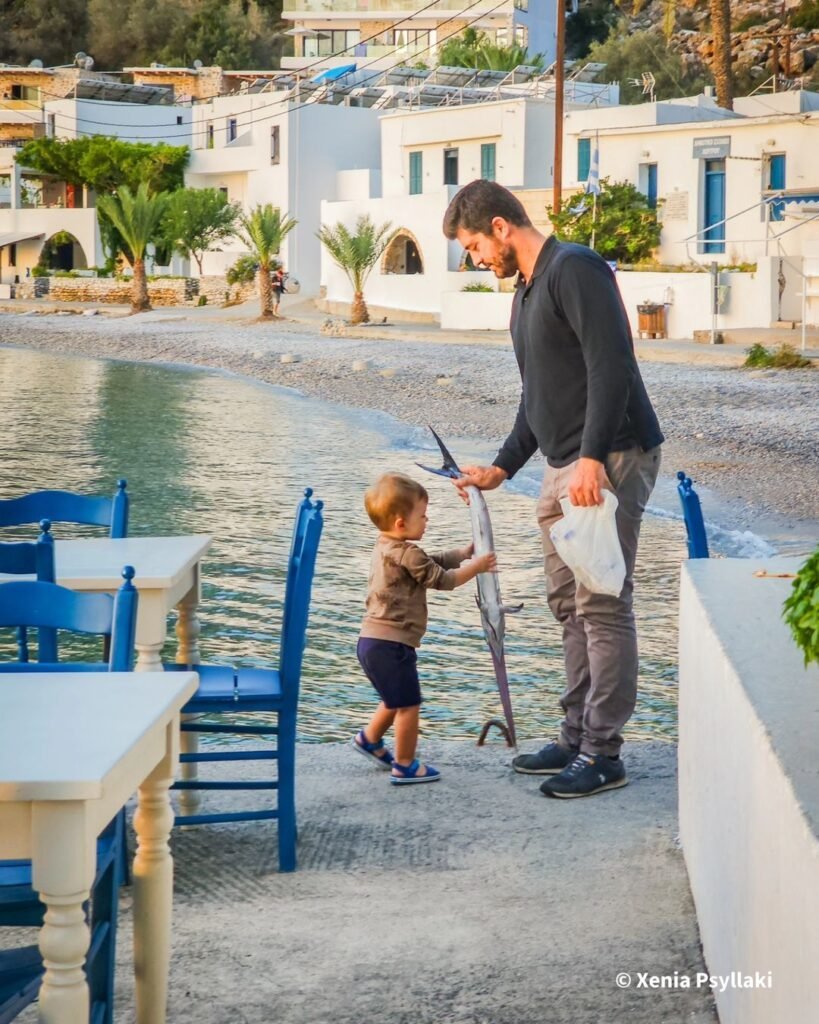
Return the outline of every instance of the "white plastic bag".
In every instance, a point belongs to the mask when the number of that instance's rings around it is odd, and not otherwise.
[[[550,536],[559,555],[575,576],[576,581],[592,592],[618,596],[622,589],[626,573],[625,563],[616,527],[615,514],[619,502],[614,493],[606,489],[602,492],[605,501],[601,505],[585,507],[573,505],[568,498],[561,499],[560,503],[565,516],[551,527]]]

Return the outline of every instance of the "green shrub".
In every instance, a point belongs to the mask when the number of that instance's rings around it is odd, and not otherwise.
[[[558,213],[547,207],[556,235],[561,240],[590,246],[594,235],[594,248],[604,259],[632,264],[650,259],[660,240],[661,228],[657,218],[657,210],[649,207],[647,198],[631,182],[612,182],[606,177],[600,180],[601,191],[595,204],[590,196],[581,191],[564,200]]]
[[[471,282],[463,287],[460,291],[467,292],[472,292],[491,293],[495,291],[491,286],[482,282]]]
[[[75,271],[71,270],[56,270],[51,273],[56,278],[76,278],[79,276]]]
[[[239,257],[233,265],[226,271],[226,279],[228,284],[232,285],[250,283],[254,281],[256,276],[257,270],[256,260],[253,256],[248,254]]]
[[[819,0],[802,0],[798,8],[790,14],[790,23],[792,27],[808,30],[819,28]]]
[[[45,277],[50,276],[50,272],[49,268],[41,264],[37,264],[32,268],[31,273],[31,277]]]
[[[732,32],[743,32],[750,28],[767,23],[769,16],[763,12],[757,12],[755,13],[750,13],[731,26]]]
[[[784,343],[773,353],[759,343],[755,343],[747,352],[747,357],[743,365],[747,368],[761,368],[794,369],[808,368],[812,365],[810,361],[797,352],[792,345]]]
[[[206,295],[199,295],[196,305],[200,307],[207,305],[208,300]]]
[[[798,570],[790,593],[783,606],[783,617],[790,630],[797,645],[803,654],[806,668],[812,661],[819,662],[819,547]]]

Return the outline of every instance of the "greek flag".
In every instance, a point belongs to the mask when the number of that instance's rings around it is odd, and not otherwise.
[[[586,194],[599,195],[601,191],[599,181],[599,148],[596,138],[595,143],[591,156],[588,176],[584,190]]]

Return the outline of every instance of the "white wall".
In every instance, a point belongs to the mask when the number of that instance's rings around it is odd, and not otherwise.
[[[721,1024],[766,1024],[815,1021],[819,1001],[819,974],[815,968],[819,943],[819,777],[816,772],[816,724],[819,719],[819,668],[806,669],[780,613],[790,580],[753,577],[756,569],[793,573],[799,559],[689,561],[683,565],[680,601],[679,664],[679,816],[682,845],[698,919],[706,966],[710,975],[771,975],[771,989],[730,987],[714,993]]]
[[[36,265],[45,242],[59,231],[67,231],[74,235],[82,247],[88,266],[100,265],[105,259],[100,242],[95,210],[84,208],[73,209],[59,208],[24,208],[20,209],[0,209],[0,235],[13,232],[29,232],[33,235],[44,234],[42,239],[20,242],[17,246],[17,263],[15,268],[8,267],[8,249],[3,249],[2,283],[12,283],[16,274],[23,281],[26,269]]]
[[[55,134],[62,138],[75,138],[96,135],[112,136],[131,142],[146,142],[154,144],[161,142],[179,146],[190,145],[192,112],[190,107],[167,105],[155,105],[82,99],[62,99],[49,101],[44,104],[44,119],[47,125],[49,114],[55,114]]]
[[[510,320],[513,293],[472,293],[459,290],[443,292],[441,296],[441,329],[463,330],[488,330],[508,332]]]
[[[755,261],[757,257],[778,252],[776,241],[765,242],[766,230],[763,212],[757,205],[763,197],[765,154],[786,153],[786,188],[819,192],[814,155],[819,134],[819,116],[807,124],[793,118],[744,118],[680,125],[657,124],[643,127],[653,105],[649,104],[612,111],[574,111],[568,115],[564,154],[564,181],[567,187],[583,185],[577,179],[577,137],[599,129],[600,176],[640,186],[640,164],[658,164],[658,195],[666,201],[660,213],[663,224],[659,258],[663,263],[680,264],[691,261],[707,263],[714,259],[723,264]],[[702,227],[704,199],[703,161],[693,158],[694,139],[717,135],[731,135],[731,155],[726,161],[726,199],[727,213],[725,253],[712,254],[700,252],[701,244],[684,242]],[[800,255],[807,240],[819,238],[819,220],[783,235],[780,243],[785,254]],[[607,132],[604,125],[623,121],[625,111],[633,111],[631,126]],[[771,234],[779,234],[795,223],[786,220],[771,224]]]

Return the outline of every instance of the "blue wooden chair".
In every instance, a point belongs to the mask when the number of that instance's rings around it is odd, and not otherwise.
[[[244,668],[216,665],[166,665],[168,669],[198,671],[200,680],[198,691],[182,711],[188,714],[242,716],[240,720],[182,722],[183,731],[261,737],[276,735],[276,746],[250,750],[214,750],[181,754],[181,762],[232,762],[245,760],[278,761],[277,779],[217,781],[183,780],[175,783],[175,789],[214,790],[272,790],[277,792],[276,806],[246,811],[185,815],[176,817],[176,825],[194,825],[225,822],[278,819],[279,866],[281,871],[293,871],[296,867],[295,751],[298,697],[314,569],[323,523],[321,501],[311,502],[312,490],[307,488],[297,510],[286,583],[278,669]],[[275,717],[275,724],[244,724],[252,712]]]
[[[133,583],[134,569],[127,565],[123,570],[124,582],[116,595],[75,593],[53,583],[38,581],[17,581],[0,584],[0,627],[21,625],[41,629],[37,661],[0,663],[0,671],[74,671],[79,670],[132,671],[138,595]],[[92,892],[89,921],[91,941],[85,967],[91,995],[90,1024],[112,1024],[114,963],[119,888],[125,855],[123,817],[120,812],[99,837],[97,851],[97,872]],[[44,969],[36,946],[0,952],[0,1024],[13,1020],[36,997]],[[45,910],[32,886],[30,861],[0,861],[0,926],[39,926]],[[80,665],[57,661],[56,631],[61,628],[83,633],[99,633],[110,637],[110,662]],[[44,642],[44,631],[48,638],[53,632],[54,642]]]
[[[704,521],[699,497],[693,489],[691,480],[684,472],[678,471],[677,476],[678,482],[677,489],[681,504],[686,530],[688,555],[690,559],[703,558],[709,558],[709,551]]]
[[[55,571],[53,538],[50,533],[51,522],[44,518],[40,523],[41,532],[36,542],[0,542],[0,574],[13,575],[34,575],[37,580],[55,583]],[[20,662],[29,662],[28,634],[25,627],[19,627],[17,632],[18,658]]]
[[[89,496],[66,491],[48,490],[33,492],[17,498],[0,500],[0,528],[37,523],[46,517],[53,523],[65,523],[108,526],[110,538],[123,538],[127,536],[129,503],[126,480],[120,479],[117,483],[117,490],[112,498]]]

